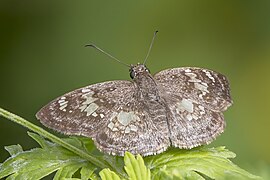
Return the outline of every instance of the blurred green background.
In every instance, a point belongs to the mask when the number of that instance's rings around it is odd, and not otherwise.
[[[70,0],[60,1],[37,1],[1,0],[0,5],[0,106],[40,125],[34,114],[45,104],[64,93],[89,84],[110,80],[123,79],[129,79],[128,69],[93,49],[83,48],[85,44],[93,42],[128,64],[140,62],[144,59],[154,31],[160,30],[147,64],[153,73],[167,68],[185,66],[195,66],[207,68],[220,72],[229,78],[234,105],[225,112],[225,116],[227,123],[226,131],[210,146],[224,145],[238,155],[233,161],[237,164],[255,174],[270,178],[268,170],[270,171],[270,129],[270,36],[270,1],[233,0],[221,1],[209,0],[203,1],[195,0],[153,1],[127,1],[122,0],[106,1],[74,1]],[[37,146],[26,134],[26,129],[1,117],[0,118],[0,162],[4,161],[8,157],[8,153],[4,150],[4,145],[20,144],[26,149]]]

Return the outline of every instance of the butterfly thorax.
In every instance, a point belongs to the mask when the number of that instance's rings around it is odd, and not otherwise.
[[[134,86],[135,86],[137,92],[135,95],[137,96],[136,99],[146,101],[144,100],[152,101],[156,101],[160,99],[160,98],[156,83],[153,77],[150,73],[150,72],[146,66],[141,64],[139,64],[135,66],[131,66],[130,73],[130,75],[134,82]]]

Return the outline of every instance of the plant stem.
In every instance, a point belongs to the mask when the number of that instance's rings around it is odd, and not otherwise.
[[[96,166],[97,166],[103,169],[104,168],[109,168],[114,171],[116,171],[119,175],[123,177],[124,176],[121,172],[117,172],[116,168],[113,167],[108,164],[106,164],[103,162],[102,162],[96,158],[72,145],[66,142],[54,135],[37,126],[33,124],[21,117],[5,110],[1,108],[0,109],[0,116],[2,116],[14,122],[23,126],[40,135],[61,146],[67,149],[81,157],[88,160],[89,161]]]

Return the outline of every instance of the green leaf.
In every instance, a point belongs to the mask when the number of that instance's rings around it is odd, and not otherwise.
[[[88,180],[89,178],[93,179],[97,179],[97,176],[95,176],[94,171],[97,169],[92,166],[85,166],[83,167],[82,167],[80,172],[81,176],[81,180]]]
[[[55,146],[55,144],[49,141],[43,140],[45,139],[41,136],[37,134],[31,132],[27,132],[28,135],[38,143],[41,147],[41,148],[46,149],[48,149],[54,146]]]
[[[10,179],[40,179],[54,172],[57,172],[54,179],[72,178],[75,173],[81,168],[81,173],[84,179],[90,178],[96,168],[88,161],[58,145],[47,141],[40,136],[33,133],[28,134],[39,143],[43,148],[37,148],[27,151],[21,151],[20,146],[16,145],[6,147],[12,156],[6,160],[3,164],[0,165],[0,178],[3,178],[9,176]]]
[[[146,165],[151,169],[152,175],[152,179],[162,179],[166,177],[170,179],[203,179],[207,178],[216,179],[230,179],[228,178],[237,179],[257,179],[260,177],[255,176],[240,168],[231,162],[228,158],[234,158],[235,154],[222,147],[212,148],[200,147],[189,150],[181,150],[177,148],[172,148],[164,153],[154,156],[146,157],[145,160]]]
[[[124,167],[126,171],[129,176],[130,179],[135,180],[150,180],[151,178],[150,169],[147,168],[144,163],[143,158],[139,155],[138,154],[136,159],[135,156],[128,152],[126,152],[124,157],[125,167]]]
[[[23,151],[22,147],[18,144],[19,145],[13,145],[7,146],[4,148],[8,151],[11,156],[13,156]]]
[[[64,178],[72,178],[72,177],[75,173],[77,171],[81,168],[81,163],[75,162],[73,163],[67,164],[67,165],[63,167],[58,170],[54,177],[54,180],[60,180]]]
[[[109,169],[105,168],[107,169],[102,169],[104,170],[100,171],[99,175],[100,174],[102,180],[121,180],[119,176],[114,172]]]

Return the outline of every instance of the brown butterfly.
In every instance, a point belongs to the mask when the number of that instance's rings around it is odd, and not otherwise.
[[[220,134],[224,131],[225,123],[222,112],[226,110],[232,103],[228,81],[226,77],[216,72],[202,68],[186,67],[167,69],[152,75],[145,65],[146,60],[152,47],[156,32],[145,60],[143,64],[130,65],[130,75],[133,81],[121,80],[104,82],[91,85],[75,90],[57,98],[41,109],[36,116],[45,126],[67,135],[76,135],[89,137],[93,139],[98,149],[109,154],[123,156],[126,150],[134,154],[140,154],[144,156],[161,153],[171,146],[188,149],[198,146],[210,143]],[[89,45],[99,50],[109,56],[120,61],[94,45]]]

